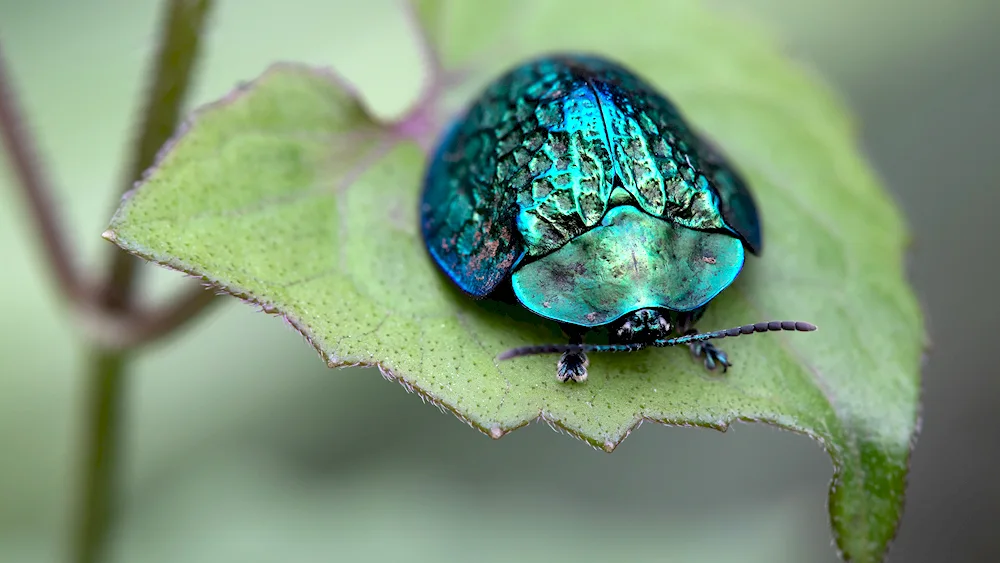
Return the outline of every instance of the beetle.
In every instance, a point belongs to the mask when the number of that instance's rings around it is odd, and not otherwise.
[[[445,133],[426,171],[420,211],[422,239],[435,263],[460,289],[476,299],[498,294],[501,287],[509,287],[518,302],[536,315],[560,323],[570,343],[521,347],[500,354],[499,360],[534,354],[561,353],[556,370],[557,380],[583,382],[587,377],[587,352],[633,351],[650,346],[687,345],[709,370],[731,366],[728,356],[708,340],[755,332],[816,329],[812,324],[792,321],[761,323],[706,333],[694,329],[710,301],[734,281],[743,268],[746,251],[759,256],[763,242],[757,206],[746,184],[720,151],[692,130],[672,103],[641,78],[610,58],[585,54],[554,54],[525,62],[492,81]],[[607,328],[609,344],[583,344],[585,333]]]

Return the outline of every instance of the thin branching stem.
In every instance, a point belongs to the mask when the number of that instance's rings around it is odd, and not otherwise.
[[[219,295],[214,291],[198,284],[187,287],[176,296],[170,299],[165,305],[146,311],[138,310],[131,317],[126,325],[130,336],[123,344],[129,348],[135,348],[155,341],[167,335],[175,333],[178,329],[197,317],[207,308],[220,302]]]
[[[88,298],[88,287],[83,278],[68,244],[56,206],[53,188],[36,153],[36,144],[26,123],[18,103],[10,75],[5,64],[2,48],[0,48],[0,137],[9,157],[18,185],[24,193],[45,253],[62,295],[76,304]]]
[[[216,292],[199,284],[191,283],[159,305],[151,306],[134,304],[124,315],[109,316],[84,313],[82,321],[93,342],[97,345],[109,350],[127,350],[133,352],[146,345],[178,332],[180,328],[199,317],[209,307],[222,301]]]

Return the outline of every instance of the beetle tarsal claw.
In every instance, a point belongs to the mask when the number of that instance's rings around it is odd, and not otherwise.
[[[732,364],[730,362],[726,353],[715,345],[709,342],[697,342],[695,343],[689,343],[688,345],[693,357],[697,360],[702,360],[706,369],[711,371],[715,371],[720,368],[724,374]]]
[[[556,377],[561,382],[572,380],[576,382],[584,382],[587,378],[587,368],[589,365],[589,360],[584,352],[580,351],[571,351],[569,352],[564,352],[557,365],[557,372]]]

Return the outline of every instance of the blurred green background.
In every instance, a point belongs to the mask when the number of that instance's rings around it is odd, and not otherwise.
[[[760,426],[740,425],[727,433],[645,425],[610,456],[537,424],[494,442],[367,370],[330,371],[290,327],[239,303],[227,301],[187,332],[152,349],[137,363],[128,390],[125,475],[126,496],[115,546],[116,561],[245,561],[418,560],[835,562],[825,507],[831,465],[819,447],[805,438]],[[994,298],[1000,171],[994,154],[1000,122],[1000,4],[987,0],[950,3],[919,0],[714,0],[717,7],[775,30],[792,56],[826,77],[855,108],[865,149],[910,220],[914,238],[909,270],[927,314],[934,345],[925,373],[923,431],[913,461],[907,509],[892,561],[1000,561],[994,518],[1000,499],[994,468],[1000,460],[1000,438],[993,430],[1000,394],[991,334],[1000,312]],[[0,0],[0,40],[60,191],[60,205],[82,259],[98,265],[108,249],[100,236],[112,211],[122,153],[149,57],[158,13],[156,0]],[[74,463],[78,455],[83,349],[48,275],[5,160],[0,159],[0,359],[0,562],[49,562],[64,555],[74,497]],[[394,1],[226,0],[218,2],[194,99],[199,104],[218,97],[277,59],[334,65],[369,94],[380,111],[391,112],[405,105],[419,77],[411,37]],[[156,295],[173,287],[179,277],[147,267],[143,273]]]

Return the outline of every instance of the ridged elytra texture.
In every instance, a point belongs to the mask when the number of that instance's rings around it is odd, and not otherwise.
[[[603,260],[571,248],[554,271],[547,268],[525,281],[533,286],[569,276],[591,282],[591,295],[574,294],[579,284],[566,284],[558,295],[541,293],[515,290],[521,302],[540,315],[583,326],[597,326],[643,306],[687,311],[704,305],[735,279],[743,263],[743,248],[716,240],[722,231],[740,239],[753,252],[760,252],[762,241],[757,210],[748,189],[723,158],[691,130],[672,103],[630,71],[607,59],[582,55],[558,55],[531,60],[493,81],[449,131],[429,169],[421,208],[422,230],[430,252],[441,267],[463,290],[477,297],[488,295],[522,264],[543,263],[576,238],[599,226],[611,206],[632,206],[673,225],[650,225],[649,233],[626,230],[611,231],[635,237],[629,251]],[[680,227],[704,232],[705,243],[694,241],[697,247],[711,246],[726,256],[660,255],[671,250],[659,245]],[[647,284],[658,279],[651,271],[667,272],[663,260],[700,261],[699,275],[664,281],[651,292]],[[615,280],[614,286],[635,282],[630,291],[605,290],[601,280]],[[552,299],[577,298],[560,311],[553,311]]]

